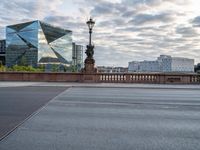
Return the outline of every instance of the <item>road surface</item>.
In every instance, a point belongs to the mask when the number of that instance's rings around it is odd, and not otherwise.
[[[47,102],[66,89],[65,87],[30,87],[26,86],[24,87],[0,87],[0,139],[2,138],[13,129],[21,123],[28,117],[37,110],[46,104]]]
[[[200,94],[199,89],[180,89],[138,88],[108,88],[76,87],[68,89],[53,100],[45,107],[0,142],[0,150],[65,150],[63,149],[72,150],[196,150],[200,148]]]

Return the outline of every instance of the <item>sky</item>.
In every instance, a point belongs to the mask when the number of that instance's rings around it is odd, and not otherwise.
[[[195,63],[200,63],[200,1],[198,0],[50,0],[1,0],[0,7],[0,39],[5,38],[5,26],[34,20],[41,20],[48,23],[68,29],[73,31],[73,39],[77,44],[88,45],[88,28],[85,22],[91,17],[95,20],[96,23],[94,27],[93,35],[93,43],[95,46],[95,55],[96,65],[113,66],[122,66],[127,67],[129,61],[155,60],[160,55],[170,55],[176,57],[185,57],[195,59]]]

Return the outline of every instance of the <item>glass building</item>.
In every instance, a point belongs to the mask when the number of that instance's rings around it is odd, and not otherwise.
[[[73,50],[72,53],[72,64],[76,69],[76,71],[81,71],[81,70],[83,67],[83,46],[81,45],[77,45],[76,43],[72,43]]]
[[[6,44],[6,40],[0,40],[0,65],[5,65],[5,58]]]
[[[30,22],[24,23],[8,26],[6,28],[6,66],[10,67],[17,64],[20,65],[30,65],[35,67],[41,64],[55,64],[70,65],[72,61],[72,31],[56,27],[53,26],[40,21],[34,21]]]

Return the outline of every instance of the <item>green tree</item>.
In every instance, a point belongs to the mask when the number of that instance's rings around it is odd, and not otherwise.
[[[22,57],[18,63],[19,66],[28,66],[28,62],[26,57],[24,56],[22,56]]]

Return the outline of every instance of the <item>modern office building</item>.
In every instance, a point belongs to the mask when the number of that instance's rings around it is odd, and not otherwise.
[[[160,70],[159,64],[158,61],[142,61],[144,62],[140,62],[140,67],[139,65],[140,71],[141,72],[159,72]]]
[[[159,56],[157,60],[160,64],[162,73],[163,72],[194,72],[194,59],[185,58],[181,57],[173,57],[166,55],[160,55],[160,58]]]
[[[124,67],[110,67],[102,66],[98,66],[97,69],[99,73],[127,73],[128,72],[128,68]]]
[[[172,57],[168,55],[160,55],[157,59],[157,61],[160,65],[160,71],[163,72],[171,72],[172,70]]]
[[[76,71],[81,71],[81,70],[83,67],[83,46],[81,45],[77,45],[77,44],[73,42],[72,45],[72,64],[76,69]]]
[[[133,62],[129,62],[128,65],[128,72],[139,72],[140,68],[140,62],[138,61],[131,61]]]
[[[191,59],[179,57],[172,57],[168,55],[161,55],[156,59],[158,60],[152,61],[143,61],[139,62],[137,61],[129,62],[128,71],[131,72],[194,72],[194,59]]]
[[[0,65],[5,65],[5,58],[6,44],[6,40],[0,40]]]
[[[194,59],[182,58],[177,57],[173,57],[172,60],[172,71],[175,72],[194,72]]]
[[[53,26],[49,24],[39,21],[33,21],[9,26],[6,27],[6,65],[9,67],[18,64],[23,64],[30,65],[35,67],[41,64],[53,64],[70,65],[72,61],[72,31]]]
[[[129,62],[128,68],[128,72],[160,72],[160,66],[158,62],[159,61],[140,61],[142,62],[135,61],[131,61],[133,62]]]

